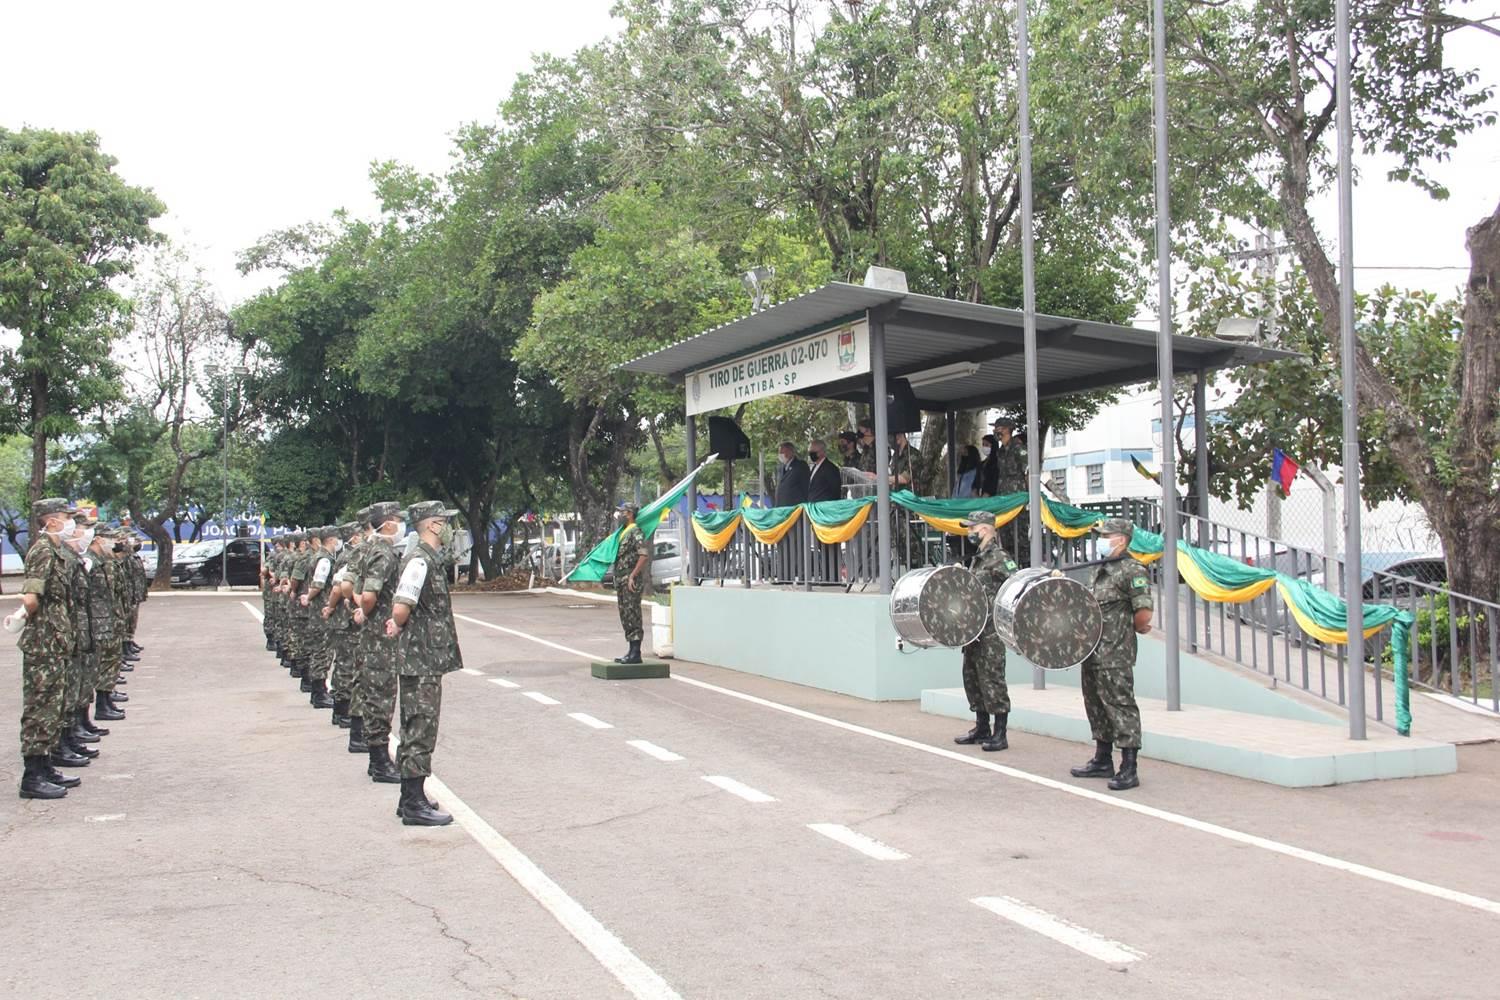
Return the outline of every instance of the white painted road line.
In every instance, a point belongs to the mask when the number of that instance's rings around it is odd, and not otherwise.
[[[982,897],[971,900],[977,905],[1030,930],[1034,931],[1090,957],[1115,965],[1132,963],[1148,957],[1145,953],[1054,916],[1042,910],[1010,897]]]
[[[681,1000],[680,996],[661,976],[642,961],[610,930],[572,898],[530,859],[475,813],[436,776],[427,778],[427,786],[465,831],[530,895],[542,906],[620,982],[637,1000]]]
[[[100,776],[99,780],[106,781],[116,781],[133,779],[134,775],[130,773],[120,773]]]
[[[702,776],[704,780],[749,802],[756,803],[768,803],[777,801],[775,798],[731,778],[723,776]]]
[[[591,661],[605,659],[610,659],[604,654],[590,653],[574,648],[558,644],[545,639],[492,623],[464,615],[454,615],[456,619],[529,640],[535,643],[563,652],[583,657]]]
[[[473,668],[463,667],[465,668],[460,668],[460,672],[470,676],[481,677],[485,676],[484,672]]]
[[[503,688],[510,689],[518,689],[521,685],[503,678],[497,678],[491,677],[489,682]]]
[[[247,601],[243,601],[239,602],[258,620],[263,621],[264,617],[262,611]]]
[[[824,823],[807,824],[809,829],[877,860],[888,861],[909,860],[909,855],[841,825]]]
[[[668,762],[683,761],[684,757],[645,740],[628,740],[627,744],[660,761]]]
[[[125,818],[126,814],[121,813],[119,814],[104,814],[84,817],[85,822],[100,823],[115,821]]]
[[[579,713],[569,713],[569,717],[593,729],[610,729],[615,728],[610,724],[585,713],[577,712]]]
[[[537,702],[543,705],[553,706],[561,704],[559,701],[539,692],[531,691],[526,691],[524,696]]]

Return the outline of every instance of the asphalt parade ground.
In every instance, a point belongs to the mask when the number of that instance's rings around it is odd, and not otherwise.
[[[1144,750],[1141,789],[1118,794],[1066,774],[1088,748],[1016,732],[1000,755],[952,745],[955,725],[906,703],[877,704],[679,661],[670,680],[611,682],[592,679],[586,659],[621,652],[614,606],[550,595],[472,595],[455,599],[466,672],[448,675],[430,795],[456,817],[448,828],[407,828],[393,815],[399,786],[372,784],[345,739],[263,647],[258,594],[151,599],[137,637],[147,650],[125,689],[132,699],[69,797],[52,803],[17,799],[20,653],[4,643],[0,712],[12,753],[1,759],[0,994],[9,997],[252,997],[795,998],[1098,997],[1495,998],[1494,942],[1500,928],[1500,744],[1461,747],[1458,775],[1317,789],[1283,789],[1151,761]],[[746,642],[776,623],[746,623]]]

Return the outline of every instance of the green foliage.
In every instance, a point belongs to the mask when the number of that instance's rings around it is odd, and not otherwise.
[[[335,463],[331,462],[327,443],[314,428],[297,428],[282,431],[268,441],[262,450],[253,472],[257,496],[268,522],[292,525],[317,525],[329,523],[344,507],[361,505],[348,502],[348,483]],[[379,499],[394,499],[383,494]]]

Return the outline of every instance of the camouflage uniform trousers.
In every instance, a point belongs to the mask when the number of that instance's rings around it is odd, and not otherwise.
[[[371,635],[368,641],[360,672],[360,714],[363,719],[366,742],[371,746],[387,742],[390,736],[398,691],[394,642],[384,637]]]
[[[76,651],[70,667],[66,690],[64,694],[64,711],[70,715],[80,707],[87,704],[93,698],[93,684],[98,672],[96,651],[92,649]]]
[[[1141,728],[1140,715],[1133,691],[1133,666],[1100,667],[1092,658],[1084,663],[1082,673],[1082,689],[1086,712],[1095,742],[1108,742],[1119,748],[1141,748]]]
[[[311,651],[308,639],[308,622],[305,614],[301,613],[304,609],[289,613],[288,644],[289,653],[294,662],[300,666],[307,667],[311,665],[308,660]]]
[[[70,670],[70,654],[30,654],[23,654],[22,679],[22,707],[20,737],[22,756],[48,755],[55,746],[61,734],[67,680]]]
[[[963,647],[962,678],[970,709],[974,713],[1001,714],[1009,713],[1011,707],[1005,675],[1006,667],[1006,648],[992,629],[986,629],[979,638]]]
[[[309,647],[310,651],[308,676],[311,681],[323,680],[327,678],[332,665],[333,653],[333,639],[332,634],[325,620],[316,614],[309,619],[308,630]]]
[[[357,632],[351,627],[332,632],[330,636],[333,653],[331,676],[329,684],[330,692],[335,701],[352,700],[356,681]]]
[[[442,675],[412,675],[402,674],[399,679],[401,718],[401,736],[396,762],[403,778],[425,777],[431,774],[431,761],[437,740],[442,697]]]
[[[619,618],[627,642],[641,642],[644,636],[642,612],[642,598],[644,588],[633,590],[623,581],[617,591],[617,598]]]
[[[112,692],[116,686],[123,655],[123,644],[120,638],[109,640],[101,640],[98,644],[97,669],[92,682],[95,692]]]

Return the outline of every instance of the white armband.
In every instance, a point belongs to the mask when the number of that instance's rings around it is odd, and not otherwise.
[[[418,602],[427,574],[427,561],[422,558],[414,558],[407,563],[403,571],[395,594],[396,598],[404,599],[414,604]]]
[[[321,587],[327,582],[331,565],[330,560],[323,558],[318,561],[315,568],[312,581],[314,585]]]

